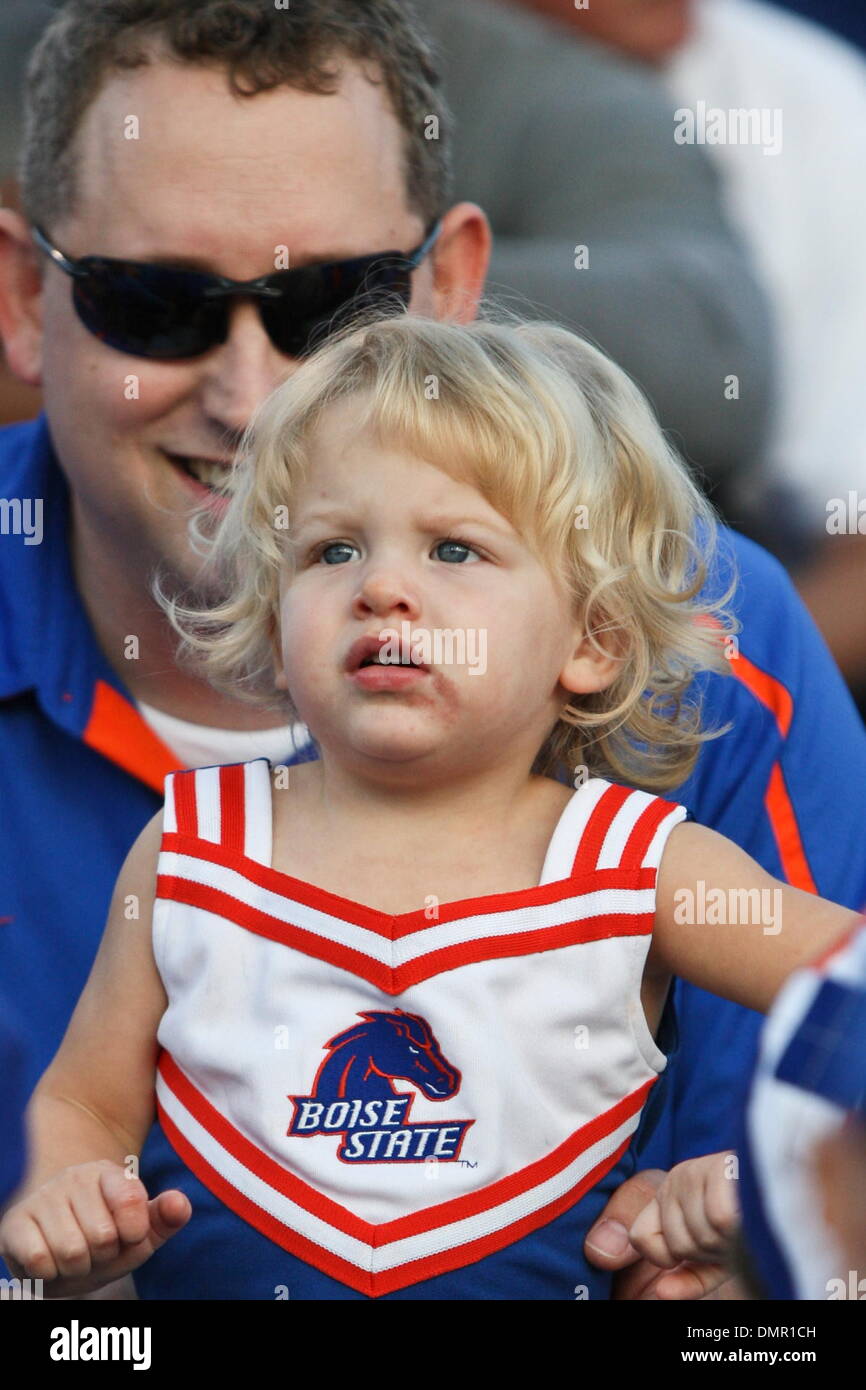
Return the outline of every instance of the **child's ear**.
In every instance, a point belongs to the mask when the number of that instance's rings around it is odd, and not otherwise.
[[[602,629],[594,634],[594,641],[581,628],[572,654],[562,669],[559,679],[564,689],[577,694],[586,694],[608,688],[621,672],[625,657],[623,643],[616,640],[616,634]]]
[[[283,666],[281,646],[277,620],[272,616],[269,623],[269,640],[272,652],[275,683],[275,687],[280,690],[288,691],[288,685]]]

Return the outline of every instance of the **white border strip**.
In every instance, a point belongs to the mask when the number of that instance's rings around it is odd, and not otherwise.
[[[612,914],[647,914],[649,935],[655,906],[655,889],[605,889],[567,897],[555,902],[458,918],[452,922],[432,924],[393,941],[379,933],[253,884],[243,873],[171,850],[160,852],[158,874],[182,878],[229,895],[246,907],[261,911],[285,925],[299,927],[327,941],[361,952],[372,960],[395,969],[441,949],[477,940],[495,940],[528,931],[541,931],[573,921],[588,921],[595,917]],[[186,905],[176,901],[178,911]],[[208,911],[195,906],[192,911]]]
[[[236,1190],[291,1230],[362,1270],[380,1274],[415,1260],[440,1254],[500,1231],[562,1197],[579,1183],[596,1165],[608,1157],[636,1130],[641,1111],[577,1156],[567,1167],[530,1190],[471,1216],[378,1247],[352,1237],[281,1194],[232,1156],[195,1118],[157,1072],[157,1094],[164,1109],[191,1146]]]

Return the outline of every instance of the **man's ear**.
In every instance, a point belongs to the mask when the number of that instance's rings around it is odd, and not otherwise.
[[[492,233],[488,219],[482,209],[475,204],[464,202],[453,206],[443,217],[440,235],[432,254],[433,267],[432,304],[419,310],[437,319],[467,324],[476,317],[489,265],[492,246]]]
[[[31,386],[42,385],[43,345],[42,314],[43,278],[36,249],[33,244],[28,224],[22,215],[9,208],[0,208],[0,327],[6,359],[12,373],[20,380]]]

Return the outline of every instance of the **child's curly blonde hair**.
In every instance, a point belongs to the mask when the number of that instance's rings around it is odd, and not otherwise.
[[[310,442],[324,409],[347,396],[358,395],[358,430],[372,425],[381,440],[406,449],[460,481],[468,482],[513,525],[529,548],[574,597],[575,613],[594,643],[622,658],[612,684],[605,690],[571,698],[537,755],[533,771],[571,779],[576,768],[657,791],[677,786],[691,773],[701,743],[726,731],[701,729],[699,698],[687,692],[699,670],[730,674],[725,641],[740,626],[726,609],[736,581],[714,596],[704,590],[719,542],[715,513],[665,438],[646,400],[628,376],[599,350],[563,327],[548,323],[480,320],[463,326],[403,313],[335,334],[262,404],[244,434],[226,489],[232,500],[213,535],[199,512],[191,523],[195,546],[205,548],[207,571],[222,600],[206,606],[167,595],[158,578],[153,590],[182,640],[179,658],[194,663],[215,687],[255,701],[275,703],[272,638],[277,628],[280,574],[294,565],[291,529],[297,487],[308,474]],[[288,715],[298,717],[287,697]]]

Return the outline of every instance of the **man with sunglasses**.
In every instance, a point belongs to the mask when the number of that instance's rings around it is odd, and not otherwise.
[[[148,592],[155,565],[179,584],[196,585],[199,564],[185,529],[191,505],[208,499],[254,409],[333,322],[359,305],[385,313],[408,302],[410,311],[465,321],[475,315],[491,248],[487,219],[472,202],[449,206],[446,164],[448,125],[426,49],[400,0],[297,0],[289,10],[196,0],[140,0],[140,14],[157,24],[146,45],[130,0],[73,0],[53,23],[31,67],[22,185],[26,216],[0,209],[0,325],[12,370],[44,388],[45,416],[0,433],[0,472],[7,501],[42,500],[45,533],[39,546],[13,530],[0,536],[0,847],[0,974],[30,1027],[29,1086],[53,1056],[95,954],[115,876],[132,841],[159,805],[165,773],[179,766],[235,762],[263,754],[280,763],[310,756],[299,729],[212,691],[175,665],[175,641]],[[863,859],[852,852],[866,809],[866,742],[837,674],[778,567],[754,547],[738,547],[744,574],[744,661],[731,681],[707,680],[707,718],[735,731],[705,750],[694,778],[678,794],[703,821],[734,837],[771,870],[857,907],[866,896]],[[647,1150],[662,1165],[727,1143],[724,1091],[743,1073],[754,1015],[684,989],[681,1056],[669,1068],[676,1103]],[[201,1213],[145,1267],[163,1297],[231,1297],[231,1274],[207,1260],[207,1220]],[[154,1191],[183,1184],[170,1151],[147,1149],[141,1172]],[[843,767],[851,779],[834,810],[834,840],[822,833],[823,802]],[[626,1183],[607,1214],[633,1217],[649,1196]],[[228,89],[227,70],[248,84],[253,69],[265,85],[250,98]],[[53,855],[52,826],[61,824],[72,851]],[[431,112],[441,119],[440,141],[421,135]],[[654,1272],[643,1262],[633,1270],[633,1289]],[[449,1297],[446,1275],[430,1297]]]

